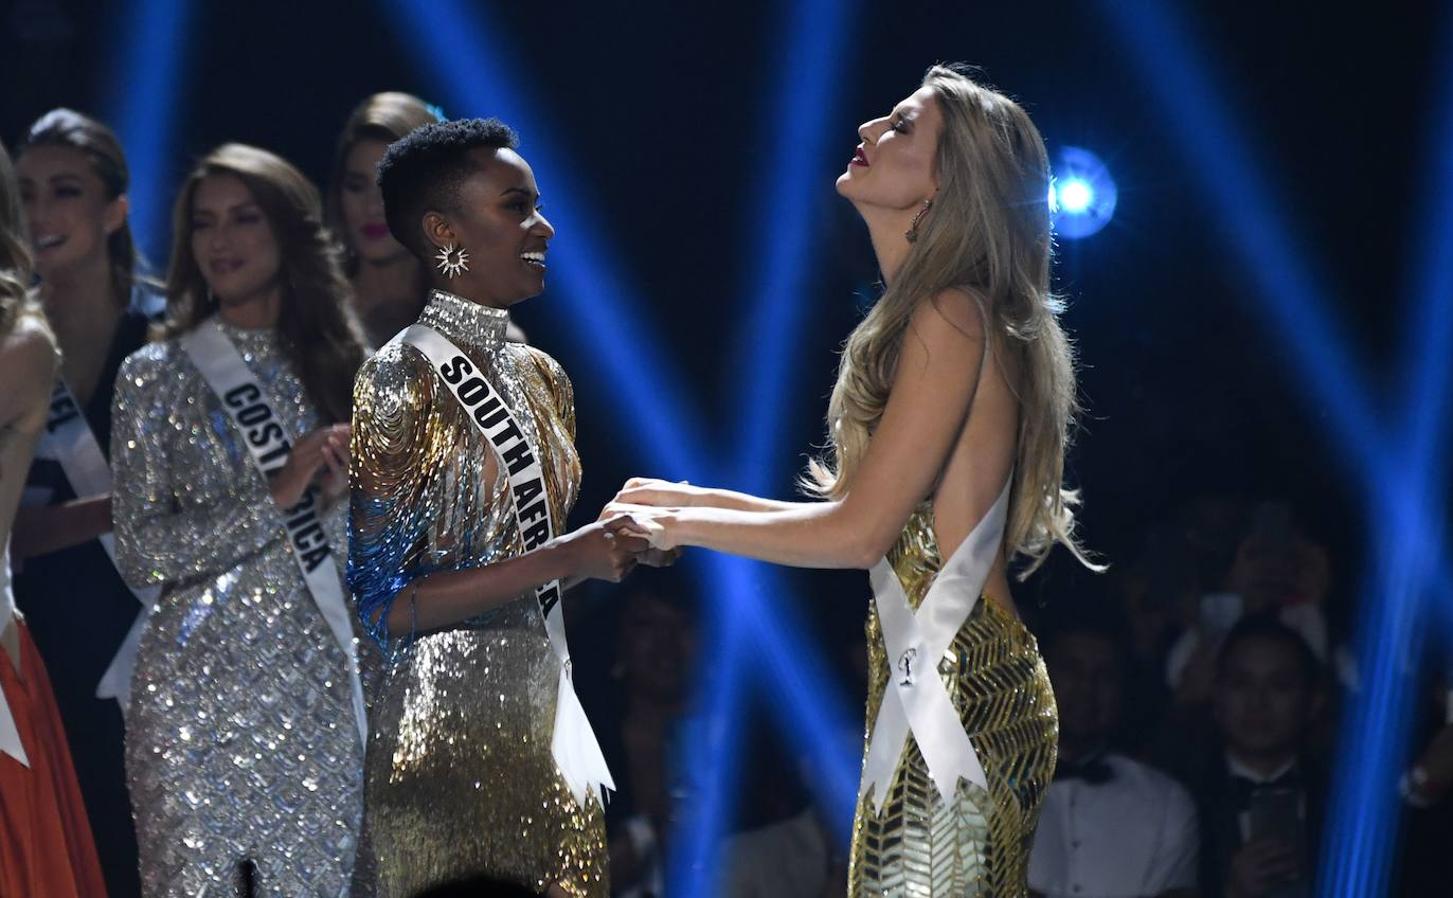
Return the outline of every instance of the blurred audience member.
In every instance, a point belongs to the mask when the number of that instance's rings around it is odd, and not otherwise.
[[[1126,625],[1091,607],[1083,616],[1055,627],[1044,639],[1045,655],[1059,710],[1060,734],[1058,766],[1043,807],[1030,861],[1029,883],[1039,895],[1072,898],[1136,898],[1192,895],[1195,887],[1199,846],[1195,805],[1187,791],[1168,776],[1113,750],[1125,698],[1127,648],[1123,643]]]
[[[1201,893],[1208,898],[1288,898],[1309,894],[1326,799],[1326,777],[1308,749],[1308,739],[1325,702],[1323,667],[1304,638],[1274,614],[1265,612],[1241,618],[1225,637],[1215,663],[1211,703],[1214,728],[1210,738],[1193,728],[1183,731],[1181,744],[1168,751],[1167,759],[1191,786],[1198,806],[1201,835]]]
[[[1436,684],[1434,701],[1425,706],[1424,720],[1413,743],[1414,758],[1401,779],[1400,787],[1406,811],[1399,886],[1395,895],[1431,895],[1446,891],[1448,883],[1448,851],[1453,842],[1453,670]]]
[[[1320,661],[1328,659],[1329,637],[1324,605],[1331,585],[1328,551],[1295,525],[1290,505],[1268,502],[1257,507],[1235,554],[1221,590],[1201,594],[1194,624],[1173,646],[1168,657],[1166,675],[1179,703],[1196,705],[1210,696],[1219,646],[1230,628],[1244,615],[1271,614],[1300,634]]]
[[[847,893],[845,857],[849,824],[845,820],[834,837],[828,811],[813,801],[813,794],[828,794],[823,775],[824,763],[841,763],[848,769],[856,768],[861,736],[855,730],[838,732],[833,737],[816,741],[813,757],[796,754],[785,745],[781,719],[760,703],[740,744],[742,756],[737,762],[740,776],[736,831],[723,841],[721,849],[722,880],[717,894],[723,898],[825,898]],[[835,746],[839,750],[832,762],[824,758]]]
[[[1196,562],[1187,538],[1174,527],[1160,525],[1148,532],[1139,555],[1130,565],[1112,568],[1109,578],[1128,638],[1123,713],[1118,727],[1119,745],[1126,753],[1137,754],[1155,737],[1173,697],[1164,675],[1169,651],[1183,633],[1187,610],[1194,607],[1202,590]],[[1085,588],[1094,589],[1094,582],[1070,591],[1079,596]]]
[[[643,572],[631,586],[622,608],[610,674],[612,692],[604,714],[591,714],[618,789],[605,809],[613,895],[623,898],[659,898],[663,892],[664,855],[661,844],[674,816],[672,776],[678,765],[672,754],[690,696],[696,648],[695,608],[680,577],[670,570]]]

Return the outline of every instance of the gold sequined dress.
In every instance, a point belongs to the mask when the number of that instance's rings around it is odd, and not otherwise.
[[[366,763],[366,826],[376,858],[378,898],[405,898],[434,883],[481,874],[542,890],[553,881],[573,896],[608,896],[603,810],[594,799],[579,807],[555,767],[550,747],[560,669],[532,591],[484,615],[443,631],[391,636],[372,626],[390,658],[375,704]],[[395,339],[364,365],[355,386],[350,579],[365,624],[379,620],[393,601],[408,601],[408,583],[433,571],[473,568],[514,557],[523,551],[503,465],[487,483],[485,463],[492,449],[418,349]],[[419,319],[462,349],[506,399],[543,465],[554,521],[564,522],[577,495],[581,470],[574,446],[573,392],[557,362],[535,348],[504,341],[507,314],[435,290]]]
[[[987,596],[981,596],[938,665],[937,669],[988,778],[988,790],[961,779],[949,801],[940,800],[918,746],[910,734],[877,810],[866,796],[860,797],[854,822],[849,869],[849,898],[1020,898],[1028,895],[1027,864],[1041,801],[1054,773],[1058,729],[1054,698],[1035,640],[1013,615]],[[914,609],[919,607],[944,564],[935,536],[931,503],[914,513],[887,559]],[[889,661],[876,607],[871,608],[867,626],[870,672],[867,714],[869,738],[890,681]]]

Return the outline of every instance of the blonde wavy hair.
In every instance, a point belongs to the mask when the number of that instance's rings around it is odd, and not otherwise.
[[[922,79],[937,98],[944,122],[934,162],[940,185],[900,271],[846,342],[828,412],[831,461],[812,461],[802,483],[808,491],[830,500],[845,497],[889,398],[907,325],[919,304],[950,288],[967,289],[986,306],[991,352],[1014,356],[1021,379],[1012,385],[1021,407],[1007,539],[1010,554],[1028,558],[1021,580],[1039,567],[1057,542],[1087,566],[1100,570],[1075,538],[1077,491],[1064,488],[1064,459],[1077,409],[1073,349],[1057,318],[1064,304],[1051,293],[1050,171],[1043,139],[1025,111],[1009,97],[976,82],[969,67],[934,65]]]
[[[22,318],[31,318],[43,324],[44,318],[29,286],[32,269],[16,178],[10,156],[0,143],[0,339],[8,337]]]

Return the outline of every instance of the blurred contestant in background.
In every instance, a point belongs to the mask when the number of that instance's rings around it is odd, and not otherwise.
[[[30,470],[11,548],[19,569],[15,582],[16,599],[49,666],[111,898],[137,896],[136,845],[123,761],[123,714],[135,643],[127,633],[139,627],[145,606],[154,600],[155,590],[130,590],[113,563],[110,450],[112,398],[121,361],[146,343],[149,325],[165,304],[159,287],[144,279],[128,222],[129,172],[120,144],[106,125],[67,109],[56,109],[36,120],[18,149],[17,172],[40,285],[40,297],[61,349],[61,372],[55,384],[46,428]]]

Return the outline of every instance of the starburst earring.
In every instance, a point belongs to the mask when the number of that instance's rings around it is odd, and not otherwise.
[[[439,249],[437,256],[437,267],[448,279],[453,280],[469,270],[468,262],[469,258],[467,251],[461,246],[457,246],[452,242],[447,246]]]

